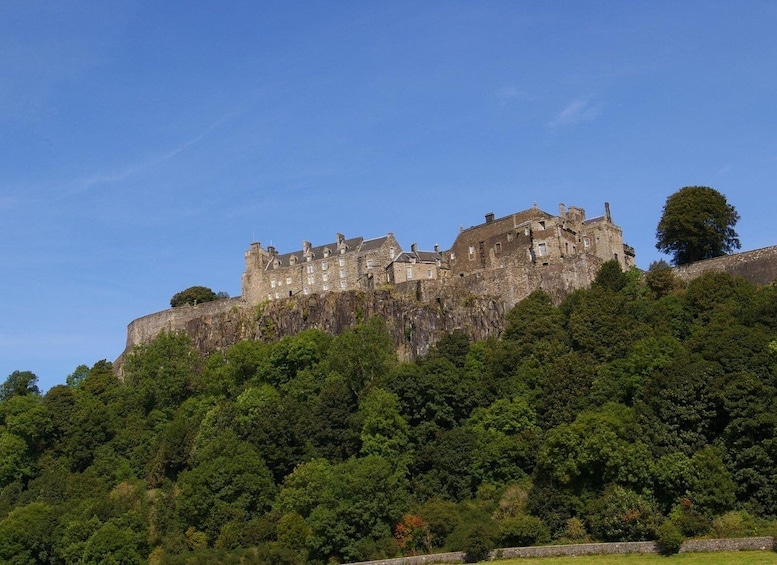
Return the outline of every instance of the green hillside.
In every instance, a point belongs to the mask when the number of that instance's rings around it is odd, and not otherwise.
[[[13,372],[0,391],[0,563],[174,563],[259,562],[286,564],[342,562],[447,550],[466,550],[476,556],[492,547],[588,541],[661,540],[670,548],[685,537],[774,534],[777,516],[777,286],[759,287],[725,274],[706,274],[684,287],[668,269],[623,274],[613,262],[605,264],[591,289],[577,291],[556,307],[544,293],[534,293],[512,309],[502,339],[472,343],[460,332],[446,336],[427,357],[412,363],[398,363],[381,319],[369,319],[336,338],[312,329],[271,344],[244,342],[204,357],[185,334],[164,334],[128,355],[120,383],[108,361],[80,367],[62,384],[40,395],[33,373]]]

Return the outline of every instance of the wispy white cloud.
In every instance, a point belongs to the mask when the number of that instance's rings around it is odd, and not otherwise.
[[[166,162],[185,152],[186,150],[200,142],[233,116],[232,113],[213,123],[200,133],[186,140],[169,150],[160,152],[141,161],[113,171],[100,172],[72,181],[66,194],[70,196],[87,191],[97,186],[120,182]]]
[[[594,121],[600,114],[602,109],[598,106],[592,105],[589,100],[583,99],[577,99],[567,105],[549,124],[551,128],[555,129],[572,126],[582,123]]]

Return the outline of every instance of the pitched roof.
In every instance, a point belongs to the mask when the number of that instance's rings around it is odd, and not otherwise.
[[[280,268],[291,266],[290,258],[295,255],[300,263],[305,261],[304,256],[304,249],[293,252],[279,255],[272,258],[268,263],[265,269]],[[314,259],[319,259],[324,257],[324,252],[327,247],[332,255],[338,254],[338,245],[336,241],[331,243],[309,248]],[[358,250],[363,241],[363,237],[357,237],[344,240],[346,247],[346,253]],[[274,265],[275,261],[281,262],[276,268]]]

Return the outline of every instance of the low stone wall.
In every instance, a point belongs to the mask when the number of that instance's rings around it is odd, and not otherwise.
[[[683,265],[673,268],[674,273],[683,280],[690,281],[700,276],[706,272],[725,272],[736,276],[740,276],[756,284],[765,285],[777,281],[777,246],[769,247],[695,262],[687,265]]]
[[[734,551],[757,550],[768,550],[777,551],[777,541],[774,537],[768,536],[760,537],[720,539],[688,540],[683,543],[680,551],[681,553],[704,552],[719,552]]]
[[[489,560],[550,557],[614,554],[660,554],[660,547],[656,541],[642,542],[596,543],[507,548],[494,550],[490,553]],[[770,536],[758,537],[722,539],[688,540],[681,545],[680,553],[693,553],[743,551],[749,550],[776,551],[775,538]],[[356,563],[349,565],[424,565],[465,562],[465,555],[462,551],[445,553],[424,555]]]

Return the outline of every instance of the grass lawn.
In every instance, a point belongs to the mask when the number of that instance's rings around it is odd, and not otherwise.
[[[688,553],[673,555],[668,557],[648,554],[610,555],[599,555],[568,557],[527,558],[512,559],[499,561],[499,565],[634,565],[641,564],[688,565],[777,565],[777,552],[771,551],[743,551],[739,552],[711,553]]]

